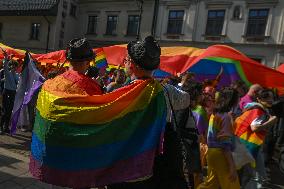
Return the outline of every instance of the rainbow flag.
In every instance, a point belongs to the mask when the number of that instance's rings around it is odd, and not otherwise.
[[[193,115],[196,121],[196,126],[198,130],[199,134],[203,134],[206,133],[206,132],[208,128],[208,122],[209,124],[208,116],[205,109],[200,105],[197,106],[193,109],[192,110]]]
[[[253,132],[251,129],[250,124],[251,124],[253,120],[262,115],[265,114],[264,110],[263,110],[259,108],[255,108],[246,111],[239,117],[235,120],[235,125],[236,129],[235,131],[235,135],[239,137],[241,142],[246,146],[248,150],[255,159],[256,160],[258,152],[260,148],[264,141],[266,135],[266,131],[262,130],[262,131]]]
[[[161,47],[161,60],[160,67],[154,72],[154,76],[158,78],[162,78],[188,71],[195,73],[197,80],[202,81],[206,79],[215,79],[222,66],[224,70],[218,87],[226,86],[239,79],[245,82],[248,86],[257,83],[265,87],[277,89],[279,95],[284,95],[284,73],[270,68],[251,59],[235,49],[231,47],[223,45],[214,45],[204,49],[200,49],[192,47],[184,47],[180,46],[172,47]],[[97,67],[104,70],[108,65],[121,66],[127,53],[127,45],[116,45],[112,46],[95,49],[93,50],[97,53],[96,62]],[[65,56],[65,51],[58,51],[45,54],[33,54],[33,58],[40,62],[53,63],[62,62]],[[24,52],[18,49],[14,49],[6,46],[0,43],[0,46],[7,50],[8,54],[14,54],[16,58],[24,58]],[[0,51],[0,60],[2,55]]]
[[[205,49],[201,49],[190,47],[161,47],[161,60],[160,67],[154,72],[154,76],[160,78],[167,77],[171,75],[177,75],[177,73],[182,73],[189,71],[194,73],[198,81],[202,81],[206,79],[215,79],[222,66],[224,70],[219,83],[218,87],[226,86],[239,79],[245,82],[248,86],[257,83],[265,87],[274,88],[278,90],[279,95],[284,95],[284,74],[259,63],[249,58],[235,49],[224,45],[214,45]],[[126,45],[117,45],[103,48],[109,65],[120,65],[122,62],[126,54]]]
[[[100,69],[105,68],[108,66],[106,56],[104,52],[103,48],[97,48],[96,50],[95,48],[96,57],[95,59],[96,67]]]
[[[87,95],[72,95],[76,87],[71,90],[67,87],[59,92],[57,87],[53,79],[45,82],[38,97],[36,119],[33,132],[32,139],[30,163],[30,171],[34,177],[44,182],[60,186],[75,188],[96,187],[130,180],[152,175],[152,171],[154,158],[158,152],[161,152],[161,143],[166,122],[166,105],[162,86],[156,80],[138,80],[132,84],[108,94],[91,96]],[[71,82],[62,76],[61,83],[67,83]]]

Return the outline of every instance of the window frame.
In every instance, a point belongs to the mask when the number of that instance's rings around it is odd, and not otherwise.
[[[105,35],[108,35],[113,36],[117,35],[118,18],[118,15],[107,15],[107,22]],[[112,32],[109,32],[110,23],[115,23],[115,29],[112,29]],[[116,17],[116,20],[114,21],[112,20],[111,22],[109,19],[110,17],[114,17],[112,18]]]
[[[98,15],[88,15],[88,21],[87,30],[87,34],[93,35],[97,35],[98,23]],[[92,17],[97,19],[94,20],[96,21],[92,23],[94,24],[95,22],[95,26],[93,26],[94,30],[93,28],[94,31],[90,32],[90,22],[91,24],[90,19]]]
[[[40,35],[41,23],[32,23],[31,26],[30,40],[38,40],[39,42],[40,38]]]
[[[209,9],[207,12],[207,18],[205,30],[205,36],[223,36],[223,32],[225,24],[226,15],[226,11],[228,10],[224,9]],[[209,32],[210,30],[208,29],[209,23],[209,22],[212,22],[214,23],[213,26],[214,24],[215,26],[219,24],[218,21],[220,22],[222,21],[222,25],[221,28],[218,29],[220,31],[218,32],[214,32],[218,30],[216,29],[215,30],[215,31],[211,33]],[[210,12],[215,12],[216,16],[215,18],[210,18],[209,16]],[[220,19],[218,20],[218,14],[219,12],[223,12],[222,20]],[[213,27],[211,28],[215,28],[217,27]],[[214,22],[212,21],[215,21],[215,23]],[[212,26],[212,24],[210,23],[211,24]]]
[[[134,36],[138,35],[139,24],[140,20],[140,16],[136,14],[130,14],[132,15],[128,15],[128,21],[126,35],[129,36]],[[133,25],[137,24],[136,27],[136,31],[135,33],[131,33],[129,32],[130,30],[131,23],[133,24],[131,25],[135,24]],[[130,17],[134,17],[134,21],[133,22],[130,22]],[[137,21],[135,20],[137,17],[138,19]]]
[[[267,32],[268,25],[270,13],[271,10],[268,8],[250,8],[248,11],[248,16],[246,25],[247,25],[245,32],[245,36],[248,37],[265,37]],[[259,16],[257,16],[258,18],[251,19],[250,16],[251,11],[256,11],[258,12],[266,10],[267,12],[267,14],[265,18],[265,24],[264,28],[261,29],[263,29],[262,34],[257,33],[258,29],[254,29],[254,31],[256,31],[253,35],[253,32],[251,33],[249,33],[250,28],[252,30],[250,27],[252,27],[250,23],[251,22],[253,22],[255,26],[256,25],[260,23],[255,24],[255,20],[258,19],[260,20],[264,18],[259,18]]]
[[[182,35],[183,33],[184,22],[185,16],[185,12],[186,14],[185,10],[181,9],[178,10],[172,9],[168,11],[168,17],[167,30],[167,34],[170,35]],[[183,16],[179,18],[177,15],[176,18],[171,18],[171,13],[174,13],[172,12],[176,12],[176,16],[179,12],[182,12],[183,14]],[[173,31],[170,31],[170,26],[173,22],[175,24],[172,24],[176,26],[179,25],[180,29],[176,27]],[[180,23],[177,22],[181,22],[181,26]]]

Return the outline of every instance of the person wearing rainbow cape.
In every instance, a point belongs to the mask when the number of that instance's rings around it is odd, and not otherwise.
[[[168,154],[170,150],[168,144],[174,141],[169,141],[165,142],[167,137],[173,128],[169,127],[174,126],[168,122],[174,122],[171,111],[183,109],[189,107],[190,103],[190,97],[188,93],[182,91],[171,85],[163,85],[159,84],[162,88],[162,95],[166,103],[166,107],[164,107],[167,112],[167,125],[165,129],[164,151],[163,155],[157,154],[152,168],[153,174],[143,177],[125,182],[108,185],[108,189],[151,189],[166,188],[170,189],[179,188],[187,188],[185,179],[183,176],[185,175],[179,175],[174,171],[179,170],[178,165],[178,159],[174,159],[175,156],[172,156]],[[129,43],[127,47],[127,53],[126,57],[124,61],[126,72],[130,74],[133,81],[129,83],[145,80],[154,80],[152,75],[153,71],[159,67],[160,61],[161,50],[156,40],[152,36],[148,36],[142,41],[134,41]],[[162,160],[168,159],[174,167],[172,169],[168,166],[167,162]],[[164,165],[162,168],[160,164]],[[179,148],[176,145],[175,148]]]
[[[163,152],[163,142],[166,125],[171,116],[171,109],[183,109],[189,106],[190,102],[189,94],[169,85],[162,86],[159,82],[152,77],[152,71],[159,67],[161,50],[154,37],[148,37],[141,41],[131,42],[128,46],[128,54],[125,63],[126,69],[131,69],[135,79],[128,85],[106,94],[102,94],[99,86],[91,79],[83,75],[88,67],[90,61],[94,56],[89,44],[85,39],[77,39],[70,42],[66,55],[71,65],[72,69],[44,83],[39,93],[36,108],[36,116],[32,138],[30,164],[30,172],[38,180],[54,185],[79,189],[93,187],[100,187],[124,182],[127,188],[156,188],[150,181],[153,173],[155,158]]]

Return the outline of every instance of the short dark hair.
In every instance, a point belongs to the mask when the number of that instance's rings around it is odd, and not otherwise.
[[[190,100],[192,101],[196,101],[198,96],[200,96],[202,93],[203,88],[202,83],[192,80],[188,81],[186,85],[183,85],[181,89],[186,92],[190,94]]]
[[[265,88],[264,88],[260,90],[256,93],[256,98],[257,98],[261,100],[266,99],[268,96],[269,98],[269,93],[272,93],[274,97],[274,93],[273,90]]]
[[[218,96],[215,101],[215,105],[214,112],[217,113],[222,113],[229,112],[233,106],[237,104],[239,98],[238,96],[238,92],[234,89],[231,87],[224,87],[226,88],[222,88],[218,93]]]
[[[142,41],[133,41],[129,43],[128,42],[127,49],[128,53],[134,64],[138,65],[142,69],[150,71],[154,70],[158,68],[160,64],[160,61],[161,49],[158,43],[153,36],[148,36]]]

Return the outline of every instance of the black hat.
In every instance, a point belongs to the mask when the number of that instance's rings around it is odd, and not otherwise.
[[[95,54],[92,49],[89,43],[86,38],[77,38],[72,40],[71,40],[68,45],[66,52],[66,59],[72,61],[82,61],[91,60],[95,58]]]
[[[133,41],[129,43],[127,47],[129,56],[130,56],[134,63],[138,65],[140,67],[146,70],[154,70],[158,68],[160,63],[160,59],[161,51],[160,47],[157,42],[154,38],[153,36],[148,36],[142,41]]]

